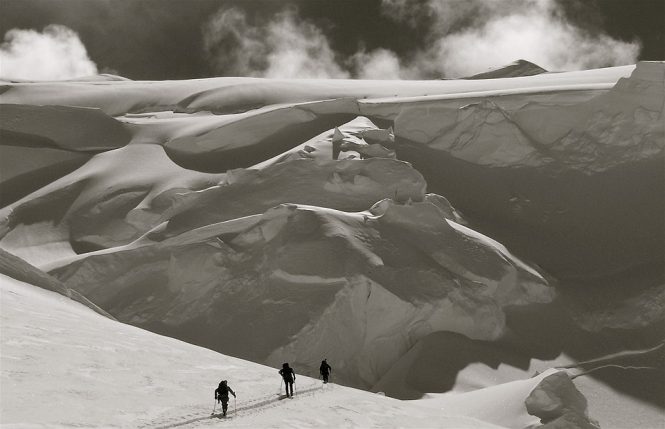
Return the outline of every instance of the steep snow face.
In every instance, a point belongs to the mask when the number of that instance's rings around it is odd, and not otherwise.
[[[350,213],[310,206],[282,205],[237,229],[225,221],[165,239],[164,233],[150,233],[136,248],[98,253],[54,271],[54,275],[104,308],[120,320],[255,361],[276,364],[289,360],[314,373],[322,355],[336,361],[336,376],[353,385],[369,387],[417,340],[435,330],[451,330],[476,338],[493,339],[502,333],[504,323],[503,306],[549,301],[553,295],[545,280],[494,242],[446,219],[443,211],[430,202],[402,205],[386,200],[368,212]]]
[[[623,78],[609,91],[586,100],[573,97],[567,102],[538,100],[532,97],[525,103],[516,103],[512,96],[475,99],[462,106],[459,100],[445,99],[405,103],[395,121],[398,158],[409,161],[425,176],[431,191],[444,195],[459,209],[473,219],[480,229],[544,267],[560,278],[588,278],[617,273],[639,265],[659,263],[665,255],[663,213],[665,209],[665,171],[662,167],[665,151],[665,140],[663,108],[665,101],[665,63],[638,63],[630,78]]]
[[[112,318],[111,316],[79,293],[66,287],[63,283],[51,276],[10,253],[0,249],[0,273],[15,279],[58,293],[82,304],[107,317]]]
[[[426,184],[420,173],[405,162],[379,158],[364,160],[321,161],[314,159],[295,159],[271,165],[261,170],[249,169],[240,169],[228,171],[222,184],[186,196],[187,200],[176,209],[167,229],[168,233],[179,233],[189,229],[248,215],[262,213],[269,208],[285,202],[333,208],[348,211],[362,211],[383,198],[394,198],[398,201],[421,201],[425,195]]]
[[[274,426],[276,422],[288,422],[299,427],[419,427],[431,426],[467,429],[501,429],[488,422],[453,414],[444,414],[437,410],[337,385],[322,386],[321,382],[298,374],[296,395],[293,401],[280,401],[277,392],[279,377],[276,369],[245,361],[107,319],[60,295],[0,275],[1,329],[0,384],[0,413],[3,426],[20,427],[169,427],[188,426],[217,427],[223,425],[252,428]],[[227,379],[238,397],[229,405],[232,421],[221,423],[218,414],[211,418],[214,390],[221,379]]]
[[[665,96],[665,65],[658,63],[640,63],[629,79],[622,78],[612,90],[588,101],[564,107],[538,103],[531,103],[514,110],[502,107],[501,99],[485,99],[459,108],[444,106],[405,106],[395,120],[396,135],[409,142],[423,144],[434,150],[445,152],[455,157],[475,164],[497,167],[517,166],[522,167],[538,167],[545,166],[575,169],[588,174],[600,172],[623,163],[662,157],[665,146],[665,128],[662,109]]]

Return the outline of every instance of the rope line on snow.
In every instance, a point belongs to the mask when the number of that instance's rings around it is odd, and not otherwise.
[[[267,395],[244,402],[246,403],[236,409],[236,413],[238,412],[252,410],[259,410],[265,407],[267,408],[267,405],[279,403],[282,399],[280,398],[274,398],[273,395]],[[175,423],[156,426],[156,429],[168,429],[183,426],[197,422],[211,419],[215,417],[219,418],[223,414],[219,413],[218,414],[208,415],[187,420]],[[298,392],[294,399],[304,396],[310,396],[314,392],[323,390],[323,385],[311,387]]]

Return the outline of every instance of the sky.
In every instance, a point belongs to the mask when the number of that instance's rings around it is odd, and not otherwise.
[[[71,78],[99,73],[111,73],[138,80],[184,79],[217,76],[249,76],[283,78],[325,78],[422,79],[462,77],[486,71],[522,58],[552,71],[585,69],[634,63],[639,60],[665,60],[665,0],[243,0],[3,0],[0,27],[4,40],[0,49],[0,76],[5,78],[42,80]]]

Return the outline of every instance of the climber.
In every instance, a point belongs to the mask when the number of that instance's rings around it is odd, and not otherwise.
[[[227,385],[227,380],[224,380],[219,383],[218,387],[215,391],[215,399],[222,403],[223,416],[226,416],[228,405],[229,398],[228,393],[230,392],[235,398],[236,396],[235,392]]]
[[[293,385],[295,381],[295,374],[294,370],[290,367],[288,363],[284,363],[282,369],[278,372],[283,378],[286,390],[286,397],[293,397]]]
[[[327,362],[325,358],[321,363],[320,368],[320,373],[322,377],[323,381],[323,383],[328,383],[328,379],[331,371],[332,369],[331,367]]]

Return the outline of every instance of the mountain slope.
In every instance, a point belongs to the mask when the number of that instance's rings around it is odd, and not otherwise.
[[[120,320],[258,362],[316,361],[315,356],[326,355],[340,363],[339,378],[352,385],[369,387],[414,341],[430,332],[443,329],[461,332],[474,338],[495,338],[503,331],[503,306],[549,301],[553,295],[545,280],[496,242],[445,218],[445,212],[431,201],[402,205],[386,199],[367,212],[352,213],[296,204],[281,205],[255,217],[221,222],[172,236],[167,223],[132,245],[79,258],[51,272],[68,286],[85,294]],[[334,339],[339,347],[322,338]],[[443,204],[431,195],[427,199]]]
[[[80,305],[58,295],[0,275],[0,292],[2,296],[2,348],[0,421],[3,425],[65,427],[77,426],[96,427],[142,427],[217,426],[224,423],[210,416],[213,409],[213,391],[220,379],[226,379],[237,394],[237,400],[231,403],[230,410],[236,410],[229,422],[233,427],[262,427],[286,424],[302,427],[367,427],[371,426],[483,428],[500,428],[491,423],[426,407],[336,385],[323,386],[320,381],[301,375],[297,379],[295,400],[279,401],[277,393],[279,378],[276,369],[254,364],[109,320]],[[525,413],[524,395],[509,387],[516,395],[503,397],[503,401],[512,401],[519,413]],[[34,406],[36,392],[49,400],[38,399],[39,406]]]

